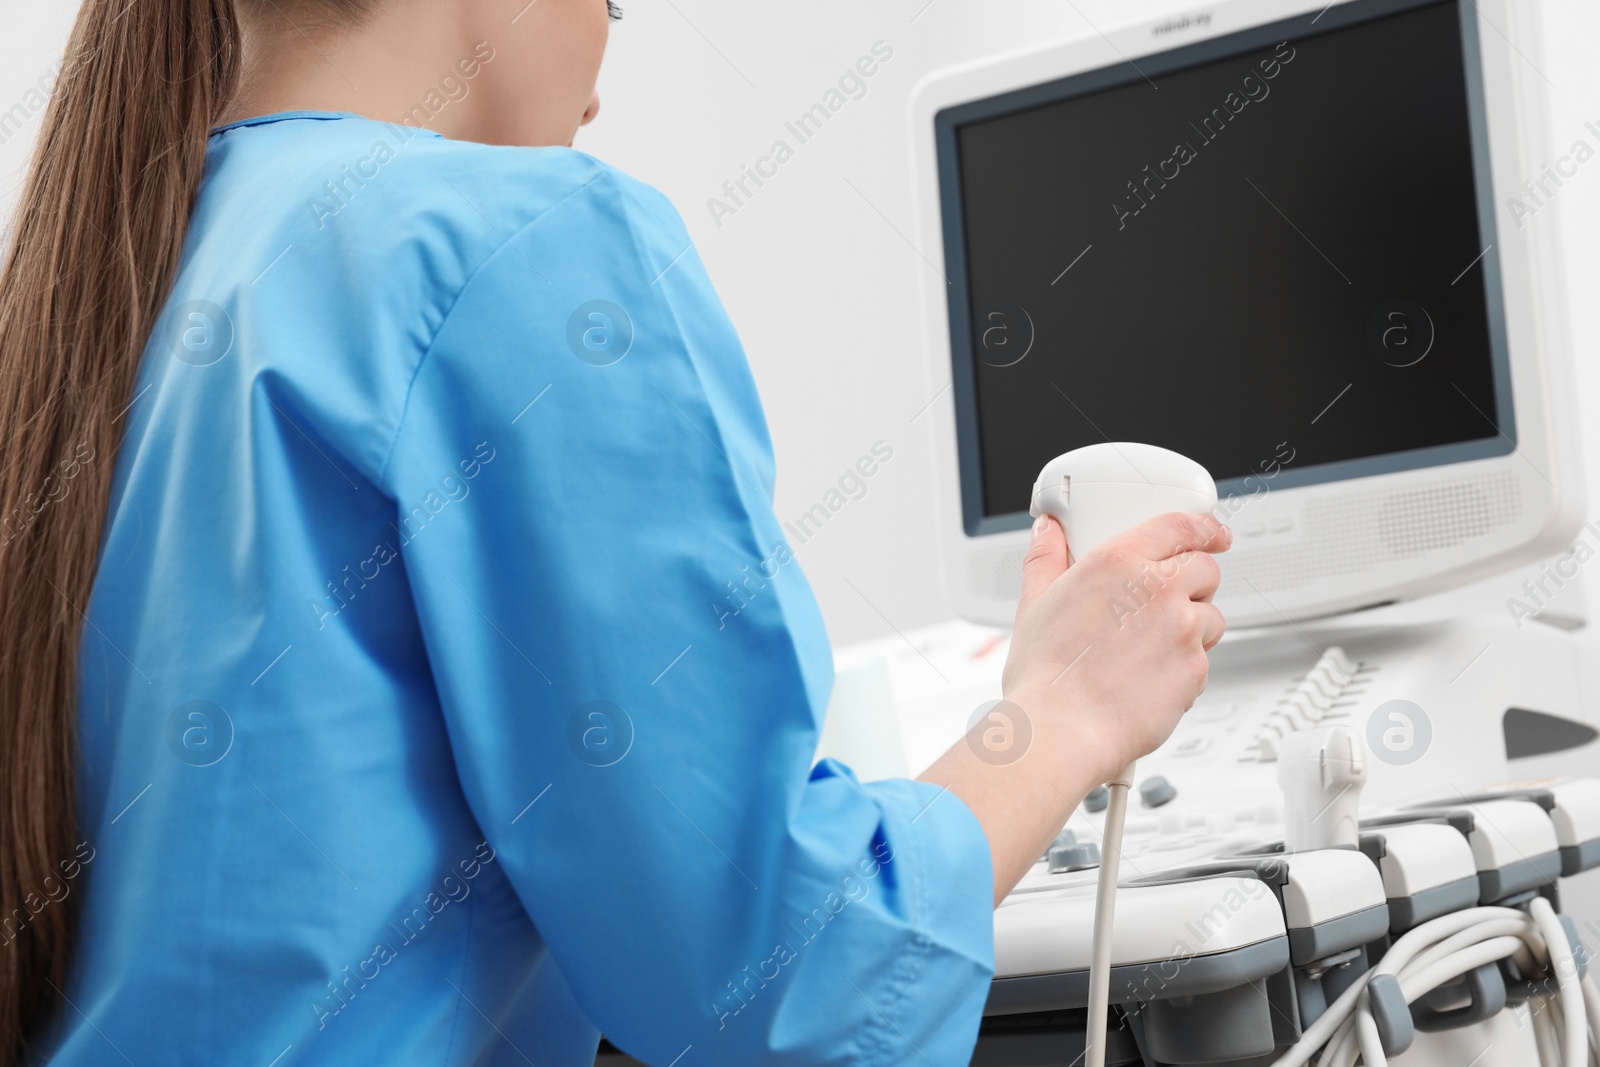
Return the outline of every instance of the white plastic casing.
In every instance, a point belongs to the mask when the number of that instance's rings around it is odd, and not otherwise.
[[[1363,853],[1348,849],[1324,849],[1287,855],[1283,858],[1289,869],[1289,878],[1283,889],[1283,904],[1288,927],[1297,929],[1313,927],[1326,922],[1386,905],[1385,889],[1378,871]]]
[[[1385,854],[1379,864],[1387,897],[1395,899],[1409,898],[1425,891],[1475,877],[1477,872],[1472,850],[1467,840],[1452,827],[1439,823],[1413,823],[1383,826],[1375,829],[1385,840]]]
[[[1291,851],[1356,846],[1359,838],[1358,800],[1367,777],[1368,760],[1363,739],[1346,725],[1311,728],[1290,733],[1278,742],[1278,782],[1285,798],[1285,845]]]
[[[1118,917],[1112,941],[1112,958],[1116,966],[1167,960],[1177,955],[1197,956],[1234,950],[1286,935],[1283,914],[1270,888],[1253,877],[1216,877],[1166,884],[1123,886],[1118,892]],[[995,977],[1056,973],[1066,969],[1085,969],[1090,958],[1096,887],[1083,885],[1050,893],[1011,898],[995,912]]]
[[[1452,806],[1473,813],[1474,827],[1469,839],[1478,871],[1497,870],[1540,855],[1557,851],[1559,846],[1555,826],[1540,806],[1530,801],[1507,799]]]
[[[1030,515],[1048,514],[1060,520],[1066,533],[1070,558],[1075,560],[1102,542],[1153,517],[1172,511],[1204,516],[1217,506],[1216,488],[1209,474],[1196,462],[1167,449],[1140,443],[1108,442],[1072,450],[1047,463],[1034,483]]]
[[[1600,780],[1592,778],[1563,780],[1547,787],[1556,799],[1556,807],[1549,815],[1562,847],[1575,847],[1600,837]]]

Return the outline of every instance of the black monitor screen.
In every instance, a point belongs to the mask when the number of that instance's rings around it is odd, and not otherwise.
[[[938,120],[966,517],[969,532],[1016,525],[1040,466],[1066,450],[1104,440],[1149,442],[1184,453],[1202,463],[1222,485],[1266,472],[1302,483],[1510,452],[1512,433],[1487,181],[1474,33],[1457,4],[1370,0],[1295,20],[943,111]]]

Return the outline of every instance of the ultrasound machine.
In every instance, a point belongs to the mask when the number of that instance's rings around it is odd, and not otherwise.
[[[1600,898],[1586,873],[1600,860],[1600,747],[1579,585],[1600,538],[1586,517],[1559,271],[1559,188],[1539,66],[1538,4],[1522,0],[1223,0],[1120,23],[929,78],[912,104],[920,246],[937,265],[925,292],[930,426],[939,462],[937,532],[957,621],[841,650],[827,743],[886,773],[917,773],[994,709],[1041,467],[1076,448],[1134,442],[1189,456],[1215,479],[1218,515],[1236,532],[1216,601],[1230,622],[1200,701],[1132,777],[1110,937],[1108,1030],[1090,1064],[1395,1064],[1473,1067],[1591,1064],[1600,1008],[1585,947],[1600,943]],[[1037,1067],[1085,1063],[1098,877],[1106,840],[1108,795],[1097,790],[995,915],[996,969],[974,1064]],[[888,730],[863,725],[879,707],[894,709]]]

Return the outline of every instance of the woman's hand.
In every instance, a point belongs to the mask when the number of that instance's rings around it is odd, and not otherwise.
[[[982,721],[920,777],[945,786],[967,804],[986,831],[993,859],[995,904],[1010,891],[1087,793],[1162,743],[1204,688],[1208,667],[1206,652],[1221,639],[1226,624],[1212,601],[1220,578],[1213,555],[1230,547],[1233,534],[1215,519],[1174,513],[1160,516],[1098,546],[1069,567],[1064,532],[1055,519],[1043,518],[1034,525],[1008,662],[1001,677],[1005,701],[989,715],[1006,719],[1000,734],[1012,748],[990,744],[994,723]]]
[[[1058,735],[1071,742],[1076,760],[1093,764],[1099,782],[1162,744],[1205,687],[1209,651],[1222,637],[1226,621],[1212,602],[1221,575],[1212,554],[1230,546],[1232,532],[1213,518],[1174,513],[1156,517],[1098,546],[1068,567],[1064,531],[1052,517],[1038,519],[1024,564],[1023,582],[1010,653],[1002,678],[1004,698],[1024,710],[1035,735]]]

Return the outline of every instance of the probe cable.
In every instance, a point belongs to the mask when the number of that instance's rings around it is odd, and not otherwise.
[[[1129,790],[1135,774],[1136,764],[1129,764],[1107,785],[1109,795],[1102,838],[1101,861],[1098,873],[1088,992],[1085,1067],[1105,1067],[1113,925],[1122,840]]]
[[[1399,938],[1379,962],[1350,986],[1271,1067],[1301,1067],[1320,1051],[1319,1064],[1328,1067],[1353,1067],[1359,1058],[1366,1067],[1388,1067],[1376,1022],[1367,999],[1367,983],[1377,975],[1395,976],[1407,1005],[1485,964],[1511,959],[1524,976],[1544,972],[1556,981],[1555,995],[1536,999],[1539,1008],[1532,1013],[1534,1037],[1545,1067],[1586,1067],[1594,1062],[1595,1038],[1589,1020],[1600,1020],[1600,991],[1590,977],[1580,975],[1579,964],[1564,926],[1547,899],[1535,896],[1525,912],[1513,908],[1489,906],[1470,909],[1426,922]]]

